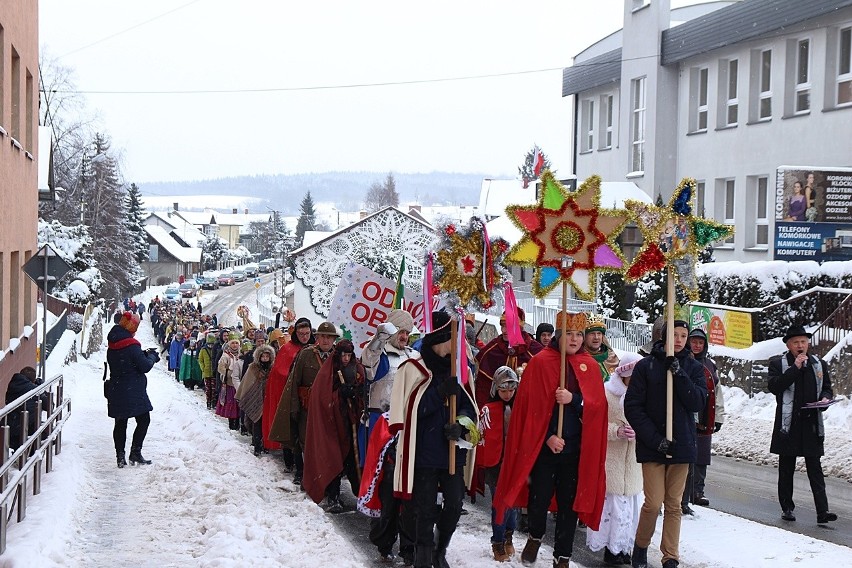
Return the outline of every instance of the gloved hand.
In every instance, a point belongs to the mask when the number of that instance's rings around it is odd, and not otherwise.
[[[717,432],[719,432],[722,427],[722,423],[718,422],[715,422],[714,427],[714,433]]]
[[[351,399],[355,397],[355,390],[353,386],[345,384],[342,384],[339,389],[339,392],[341,396],[347,399]]]
[[[437,386],[437,390],[440,396],[447,398],[451,396],[460,394],[460,386],[456,377],[448,377],[441,383]]]
[[[672,374],[673,375],[677,374],[680,369],[679,361],[676,356],[672,355],[673,356],[667,356],[665,362],[666,369],[671,370]]]
[[[452,441],[458,441],[462,436],[464,430],[462,426],[458,423],[454,423],[450,424],[445,424],[443,429],[445,438]]]
[[[160,358],[156,348],[149,348],[145,350],[146,357],[147,356],[152,356],[154,357],[154,361],[155,363],[160,361]]]
[[[674,442],[665,438],[663,438],[658,446],[657,451],[663,454],[667,454],[670,447]]]
[[[379,335],[386,334],[387,337],[389,337],[396,333],[398,330],[394,324],[390,322],[383,322],[377,326],[376,330],[376,334]]]

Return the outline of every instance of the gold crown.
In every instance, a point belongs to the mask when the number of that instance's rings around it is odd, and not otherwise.
[[[565,330],[578,331],[584,332],[587,326],[587,317],[585,313],[573,313],[560,311],[556,317],[556,330],[561,330],[563,319],[565,320]]]
[[[607,329],[604,319],[600,314],[590,313],[587,318],[587,322],[586,324],[585,331],[600,331],[603,333],[605,333]]]

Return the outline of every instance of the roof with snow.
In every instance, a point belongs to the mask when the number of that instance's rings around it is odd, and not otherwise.
[[[165,228],[155,225],[145,225],[145,230],[158,244],[164,248],[166,252],[181,262],[192,262],[197,263],[201,261],[201,256],[202,252],[201,248],[191,247],[183,247]]]

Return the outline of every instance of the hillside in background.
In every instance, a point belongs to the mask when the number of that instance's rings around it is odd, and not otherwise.
[[[371,184],[383,182],[388,172],[328,172],[312,174],[246,176],[183,182],[157,182],[138,184],[143,196],[239,195],[259,199],[274,206],[285,214],[298,214],[299,204],[308,190],[315,202],[327,201],[334,202],[339,209],[353,211],[358,209]],[[474,205],[478,203],[482,179],[489,176],[485,174],[435,172],[429,173],[399,173],[393,172],[401,203],[416,201],[424,205]]]

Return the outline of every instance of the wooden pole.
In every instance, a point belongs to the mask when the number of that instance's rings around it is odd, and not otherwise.
[[[667,271],[667,281],[666,326],[667,331],[666,338],[666,356],[674,356],[674,313],[676,297],[675,292],[675,283],[672,269],[670,266]],[[666,395],[666,438],[671,441],[673,440],[673,376],[670,368],[667,372]],[[667,454],[667,458],[673,457]]]
[[[560,328],[561,332],[560,343],[560,388],[564,390],[566,382],[566,345],[567,341],[566,337],[567,331],[567,281],[563,277],[562,284],[562,315]],[[559,403],[558,414],[557,437],[562,438],[563,424],[563,405]]]
[[[457,321],[454,317],[451,321],[451,369],[450,376],[453,380],[457,380],[457,336],[458,332],[457,325]],[[448,471],[450,475],[454,475],[456,470],[456,444],[454,440],[449,440],[449,464]],[[454,424],[456,421],[457,402],[455,394],[449,397],[449,424]]]

